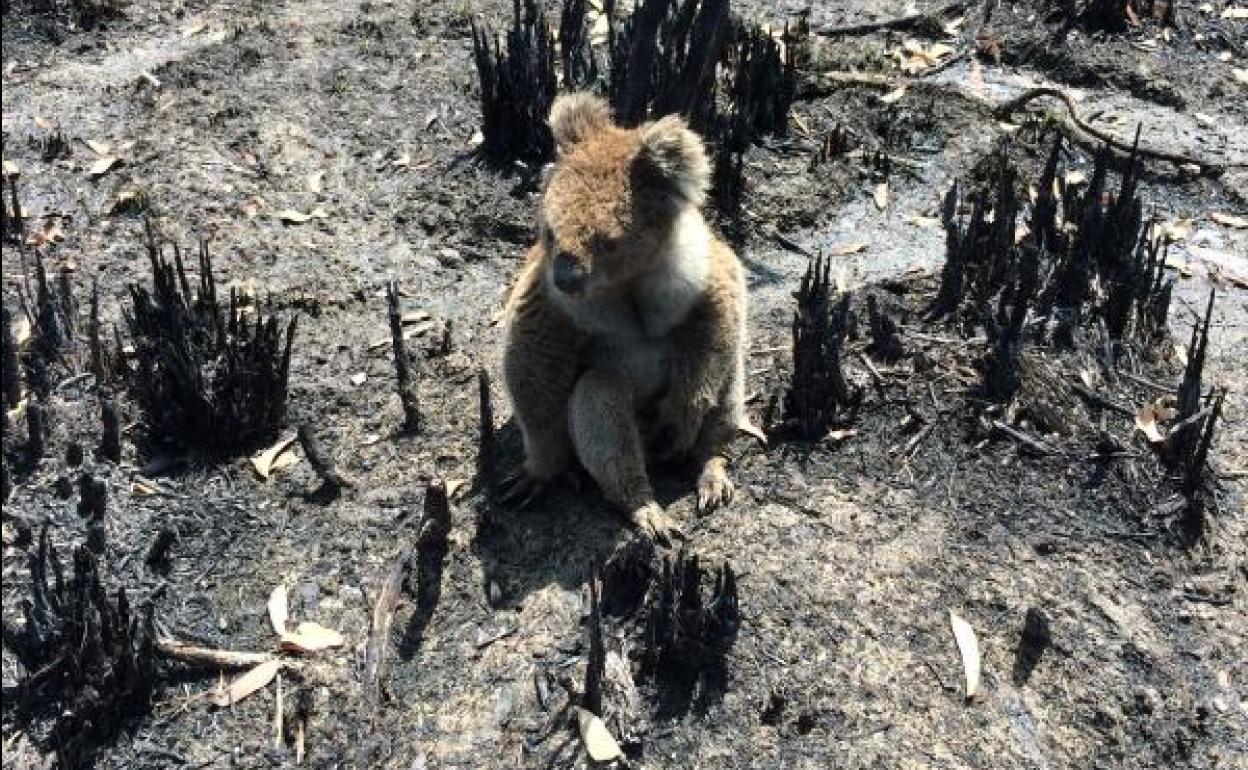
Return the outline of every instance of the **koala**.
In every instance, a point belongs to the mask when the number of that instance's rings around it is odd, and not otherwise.
[[[735,494],[723,452],[739,429],[751,429],[744,413],[744,354],[746,343],[746,294],[742,267],[734,252],[711,231],[700,212],[711,178],[704,144],[679,117],[671,116],[628,129],[613,124],[607,104],[592,95],[581,93],[558,96],[548,117],[559,155],[546,181],[538,215],[539,233],[507,301],[503,366],[505,383],[523,439],[524,465],[506,484],[504,500],[530,502],[577,460],[600,487],[606,500],[623,511],[640,531],[665,543],[679,533],[655,499],[646,466],[646,459],[694,461],[700,466],[696,503],[701,511],[729,503]]]

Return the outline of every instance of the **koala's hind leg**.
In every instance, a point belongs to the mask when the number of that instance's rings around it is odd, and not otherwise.
[[[655,499],[646,469],[642,442],[635,415],[634,399],[631,385],[618,374],[592,368],[577,381],[569,406],[569,426],[576,453],[582,465],[598,484],[607,500],[624,511],[633,524],[649,536],[668,542],[677,531]]]

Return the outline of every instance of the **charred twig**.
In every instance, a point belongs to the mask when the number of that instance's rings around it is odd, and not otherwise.
[[[371,720],[377,704],[383,668],[390,639],[390,632],[400,592],[414,556],[410,549],[403,549],[392,565],[376,599],[373,610],[368,641],[365,652],[363,719],[367,732],[371,732]]]
[[[197,646],[167,637],[157,637],[154,641],[154,650],[164,657],[187,665],[212,668],[247,668],[274,659],[271,653],[262,653],[226,650]]]
[[[419,430],[421,421],[418,392],[410,370],[411,362],[407,352],[402,327],[402,320],[399,301],[398,285],[396,281],[389,281],[386,286],[389,323],[392,337],[392,349],[397,380],[397,387],[404,415],[404,431],[415,432]]]
[[[1055,450],[1043,441],[1015,428],[1002,420],[992,420],[991,424],[996,429],[1017,441],[1032,450],[1040,454],[1052,454]]]
[[[1104,408],[1129,417],[1133,417],[1135,413],[1132,409],[1079,383],[1071,383],[1072,390],[1081,396],[1091,404],[1097,407]]]
[[[101,457],[115,464],[121,461],[121,427],[119,411],[116,402],[110,399],[104,399],[100,401],[102,432],[98,450]]]
[[[324,490],[336,495],[341,489],[353,487],[353,482],[338,471],[330,455],[324,448],[307,423],[302,423],[297,426],[297,436],[305,455],[314,471],[322,481]]]
[[[1056,98],[1063,103],[1068,113],[1070,125],[1092,138],[1109,146],[1122,155],[1137,154],[1144,157],[1167,162],[1180,166],[1198,166],[1204,174],[1216,175],[1225,171],[1228,165],[1159,149],[1135,146],[1087,123],[1080,115],[1072,97],[1064,91],[1053,87],[1043,86],[1029,89],[1018,96],[994,108],[994,114],[999,119],[1007,119],[1031,101],[1043,97]]]

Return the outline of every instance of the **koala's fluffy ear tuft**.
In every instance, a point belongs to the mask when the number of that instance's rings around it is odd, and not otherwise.
[[[578,92],[559,95],[552,105],[548,121],[553,135],[560,150],[565,150],[611,124],[610,110],[607,104],[598,97],[586,92]]]
[[[702,206],[711,180],[711,168],[703,142],[686,124],[682,119],[676,116],[667,116],[653,122],[645,124],[639,128],[643,160],[668,184],[676,195],[696,206]]]

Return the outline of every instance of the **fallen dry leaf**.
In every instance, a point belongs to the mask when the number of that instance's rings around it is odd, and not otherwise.
[[[965,697],[969,700],[977,693],[980,682],[981,664],[978,640],[970,624],[951,610],[949,616],[951,625],[962,660],[965,676]]]
[[[268,613],[271,624],[276,634],[281,635],[286,634],[286,625],[289,618],[288,592],[284,584],[278,584],[271,593],[267,605]]]
[[[1178,241],[1185,240],[1192,231],[1194,223],[1192,219],[1180,219],[1163,223],[1160,227],[1161,234],[1168,242],[1172,243]]]
[[[889,186],[888,182],[881,182],[874,187],[873,195],[873,199],[876,206],[879,210],[883,210],[887,208],[889,201]]]
[[[121,158],[114,156],[106,156],[98,159],[89,167],[88,174],[94,178],[99,178],[110,171],[121,163]]]
[[[204,22],[200,21],[196,21],[186,26],[182,29],[181,33],[184,38],[187,38],[195,35],[202,31],[206,26]]]
[[[280,221],[286,224],[302,224],[308,222],[313,218],[312,214],[304,213],[294,209],[284,209],[275,215]]]
[[[448,482],[446,486],[446,492],[448,499],[455,499],[458,493],[467,488],[467,481],[464,479],[455,479]]]
[[[292,433],[284,436],[272,446],[254,455],[250,459],[252,466],[262,479],[268,479],[273,471],[286,467],[298,461],[297,455],[293,461],[287,460],[278,465],[278,458],[293,445],[298,437]]]
[[[852,242],[837,245],[831,248],[830,253],[833,256],[840,256],[856,254],[866,250],[868,244],[865,242]]]
[[[13,407],[6,412],[6,416],[10,424],[16,422],[25,412],[28,401],[27,397],[23,396],[14,407]]]
[[[1162,423],[1173,419],[1177,413],[1175,396],[1162,396],[1154,401],[1144,405],[1137,410],[1134,419],[1136,427],[1153,443],[1163,443],[1166,439],[1168,431]]]
[[[268,685],[282,668],[284,664],[282,660],[272,660],[258,664],[236,679],[215,697],[213,702],[220,707],[226,707],[238,702]]]
[[[1212,212],[1209,217],[1215,222],[1222,225],[1236,229],[1248,229],[1248,217],[1239,216],[1220,212]]]
[[[897,102],[905,95],[907,88],[904,84],[894,90],[879,97],[879,101],[880,101],[886,104],[892,104]]]
[[[1242,84],[1248,85],[1248,68],[1240,69],[1242,68],[1232,68],[1233,76],[1235,80]]]
[[[367,374],[364,372],[357,372],[349,377],[349,382],[353,385],[358,387],[364,383],[367,379]]]
[[[96,140],[88,139],[83,141],[98,157],[107,157],[111,155],[111,145],[107,142]]]
[[[62,242],[65,238],[64,232],[61,227],[59,217],[45,220],[43,227],[32,232],[26,239],[26,244],[37,247],[49,244],[54,244]]]
[[[282,634],[278,647],[283,651],[305,654],[341,646],[346,642],[341,633],[335,630],[326,628],[314,622],[301,622],[293,632]]]
[[[590,758],[596,762],[606,762],[614,760],[623,755],[620,747],[600,718],[584,708],[577,707],[575,711],[581,738]]]
[[[16,345],[20,347],[30,340],[32,335],[32,326],[27,315],[23,312],[18,318],[15,323],[12,331]]]
[[[1230,7],[1223,10],[1220,18],[1232,20],[1244,20],[1248,19],[1248,7]]]
[[[308,189],[310,192],[319,193],[323,190],[323,183],[324,171],[317,171],[308,175],[306,180]]]
[[[9,160],[3,160],[3,177],[15,177],[20,176],[20,168],[16,162]]]
[[[938,217],[934,217],[919,215],[913,215],[906,218],[906,222],[915,226],[925,228],[937,228],[941,226],[942,222]]]
[[[835,442],[845,440],[857,435],[857,430],[852,428],[848,429],[835,429],[828,432],[825,437],[829,441]]]

